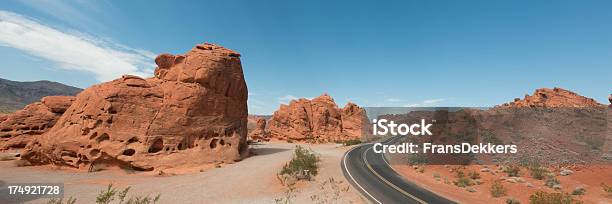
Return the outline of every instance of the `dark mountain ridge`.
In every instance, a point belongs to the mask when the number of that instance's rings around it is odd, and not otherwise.
[[[42,97],[56,95],[62,95],[73,96],[82,91],[82,89],[62,84],[61,83],[43,80],[42,81],[22,82],[8,80],[0,78],[0,113],[6,113],[13,112],[22,108],[29,104],[40,100]]]

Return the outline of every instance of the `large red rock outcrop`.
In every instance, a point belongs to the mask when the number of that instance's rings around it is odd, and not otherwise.
[[[513,107],[517,108],[526,107],[541,107],[548,108],[571,107],[575,108],[588,107],[599,107],[604,106],[593,99],[582,96],[570,91],[560,88],[549,89],[547,88],[542,88],[536,90],[533,95],[525,95],[524,99],[515,98],[513,102],[503,104],[499,107]]]
[[[38,102],[28,105],[23,109],[9,115],[0,116],[0,150],[15,149],[24,148],[28,142],[37,136],[47,132],[70,106],[75,99],[73,96],[48,96],[41,99],[41,102]]]
[[[271,137],[275,139],[284,140],[290,140],[310,142],[328,142],[343,141],[357,139],[361,139],[362,122],[366,119],[365,110],[352,103],[348,103],[343,109],[338,108],[332,97],[325,94],[311,100],[305,99],[292,100],[288,105],[282,104],[269,121],[268,120],[267,128]]]
[[[158,66],[155,71],[155,77],[146,79],[127,75],[115,80],[90,87],[79,94],[73,104],[50,131],[28,144],[21,157],[35,164],[43,164],[50,163],[81,168],[88,168],[94,164],[114,165],[141,170],[165,169],[177,167],[195,167],[203,164],[221,162],[233,162],[245,156],[248,149],[246,144],[247,124],[247,88],[244,78],[239,54],[231,50],[212,44],[200,44],[184,55],[161,54],[154,60]]]

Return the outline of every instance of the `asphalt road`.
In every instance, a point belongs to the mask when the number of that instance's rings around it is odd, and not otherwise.
[[[383,154],[374,153],[372,149],[373,143],[368,143],[356,147],[348,151],[344,156],[341,163],[342,170],[347,180],[367,198],[373,203],[430,203],[434,204],[441,203],[456,203],[421,187],[407,180],[402,177],[392,169]],[[382,142],[383,144],[393,143],[396,138],[392,138]]]

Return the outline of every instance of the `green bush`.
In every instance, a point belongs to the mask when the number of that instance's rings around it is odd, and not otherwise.
[[[457,178],[460,178],[465,177],[465,173],[461,170],[455,170],[456,174],[455,172]]]
[[[532,178],[539,180],[543,180],[548,172],[549,171],[539,165],[539,163],[532,163],[529,168]]]
[[[545,182],[545,186],[552,188],[554,186],[558,184],[560,184],[559,180],[557,179],[553,176],[549,176],[546,180]]]
[[[530,204],[578,204],[583,202],[576,200],[572,198],[572,196],[566,193],[561,193],[557,192],[549,193],[542,191],[537,191],[529,197]]]
[[[494,182],[491,187],[490,192],[492,196],[498,198],[496,197],[501,197],[506,195],[507,190],[500,181],[494,181]]]
[[[319,158],[315,153],[310,150],[306,149],[301,146],[296,146],[293,158],[288,163],[284,165],[280,173],[281,175],[285,174],[292,175],[305,170],[308,170],[311,175],[316,176],[318,173],[318,164]]]
[[[124,203],[124,201],[130,188],[131,187],[126,187],[125,189],[121,190],[114,188],[112,183],[107,186],[107,189],[100,192],[96,198],[96,204],[109,204],[116,199],[118,199],[120,204]],[[148,196],[140,196],[132,197],[127,200],[126,204],[144,204],[157,203],[160,197],[159,193],[156,197],[152,198]]]
[[[159,194],[154,197],[144,196],[138,196],[129,198],[127,201],[125,199],[131,187],[124,188],[126,189],[120,190],[114,187],[112,183],[107,186],[107,188],[99,193],[96,198],[96,204],[110,204],[111,202],[119,204],[154,204],[158,202],[161,195]],[[47,204],[72,204],[76,203],[76,199],[71,197],[64,201],[63,198],[58,199],[54,198],[48,201]],[[119,202],[112,202],[116,200]]]
[[[520,176],[520,166],[516,165],[508,165],[504,170],[505,174],[506,172],[509,177],[516,177]]]
[[[76,199],[72,197],[71,197],[66,200],[63,199],[65,198],[54,198],[48,201],[47,204],[74,204],[76,203]]]
[[[468,175],[471,179],[480,179],[481,177],[479,173],[475,171],[471,171],[473,172],[469,172]]]
[[[456,186],[461,187],[465,187],[474,185],[474,183],[470,178],[464,177],[460,177],[462,178],[458,178],[454,183]]]
[[[437,172],[433,172],[433,174],[432,174],[434,178],[438,179],[442,176]]]

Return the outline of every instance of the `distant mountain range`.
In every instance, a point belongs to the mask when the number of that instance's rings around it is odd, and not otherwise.
[[[9,113],[23,108],[28,104],[39,101],[42,97],[54,95],[75,95],[82,91],[82,89],[62,84],[57,82],[45,81],[23,82],[13,81],[0,78],[0,113]]]

